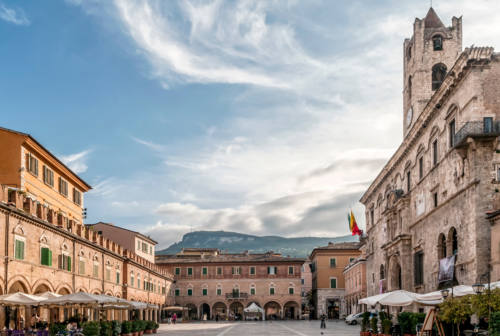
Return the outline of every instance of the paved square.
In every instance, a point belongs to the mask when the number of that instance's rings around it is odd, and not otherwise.
[[[266,335],[273,336],[285,335],[289,336],[332,335],[359,336],[360,329],[359,326],[349,326],[343,321],[327,321],[327,329],[320,329],[320,321],[265,321],[263,322],[220,322],[222,323],[208,322],[182,323],[174,325],[162,324],[158,330],[158,334],[177,336],[199,335],[202,336],[241,336],[254,335],[262,336]]]

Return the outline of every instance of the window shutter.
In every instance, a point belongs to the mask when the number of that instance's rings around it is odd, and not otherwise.
[[[20,244],[21,248],[20,246],[21,251],[20,252],[20,257],[21,255],[20,259],[24,260],[24,243],[25,245],[24,241],[19,242],[22,244]]]
[[[270,268],[268,265],[267,269],[267,273],[270,274]]]
[[[69,255],[67,258],[67,265],[68,263],[67,268],[68,269],[66,270],[71,271],[72,265],[71,267],[72,262],[71,264],[71,258]]]
[[[49,248],[48,253],[48,259],[49,257],[48,263],[49,261],[48,266],[52,266],[52,252]]]
[[[46,265],[47,263],[47,258],[46,251],[47,253],[47,248],[43,247],[41,249],[41,263],[42,265]]]
[[[19,259],[19,254],[20,256],[19,249],[19,241],[17,240],[15,240],[15,258],[18,259]]]

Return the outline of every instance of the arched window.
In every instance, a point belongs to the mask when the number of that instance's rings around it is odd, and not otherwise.
[[[385,269],[383,264],[381,264],[380,267],[380,278],[381,280],[385,279]]]
[[[438,258],[441,259],[446,258],[447,254],[447,248],[446,239],[445,235],[441,233],[439,236],[438,241]]]
[[[407,60],[410,60],[412,55],[412,49],[411,45],[410,45],[407,50]]]
[[[432,89],[433,91],[438,90],[445,78],[446,77],[447,69],[445,65],[441,63],[434,65],[432,69]]]
[[[451,245],[451,254],[453,255],[457,255],[458,253],[458,238],[456,229],[453,226],[450,230],[449,234],[449,238],[448,238]]]
[[[432,38],[433,44],[433,50],[436,51],[443,50],[443,40],[441,35],[436,35]]]
[[[410,100],[412,96],[412,76],[409,76],[408,81],[408,96]]]

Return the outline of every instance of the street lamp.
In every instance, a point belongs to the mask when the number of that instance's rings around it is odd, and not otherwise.
[[[444,300],[446,300],[449,295],[449,289],[442,289],[441,292],[441,294]]]
[[[446,288],[440,291],[444,301],[445,300],[448,298],[448,297],[450,293],[450,290]],[[451,282],[451,300],[453,300],[453,282]],[[454,324],[452,321],[452,336],[454,336],[455,335],[454,330]]]
[[[473,284],[472,287],[475,293],[479,295],[484,291],[485,287],[483,284],[477,283],[475,284]]]

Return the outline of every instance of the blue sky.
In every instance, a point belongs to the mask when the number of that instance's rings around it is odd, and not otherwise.
[[[357,200],[401,141],[402,133],[402,39],[411,36],[414,17],[424,17],[430,4],[426,1],[254,1],[250,0],[220,1],[164,1],[102,0],[32,1],[0,0],[0,125],[32,134],[94,187],[85,197],[89,223],[101,220],[149,233],[165,247],[190,230],[221,229],[257,234],[278,234],[286,236],[333,236],[347,234],[346,212],[352,205],[359,223],[364,226],[363,209]],[[464,45],[500,45],[500,4],[496,1],[442,1],[434,1],[434,7],[444,23],[451,26],[451,16],[464,16]]]

